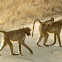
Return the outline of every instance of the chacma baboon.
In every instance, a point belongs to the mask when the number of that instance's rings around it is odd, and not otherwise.
[[[55,22],[51,25],[47,26],[48,27],[45,29],[44,27],[47,25],[44,25],[47,23],[45,22],[42,23],[39,19],[37,19],[34,21],[33,28],[33,32],[34,30],[34,25],[37,20],[40,24],[39,28],[40,36],[36,44],[39,46],[40,46],[39,43],[44,36],[44,41],[43,45],[47,46],[51,46],[55,44],[56,42],[56,35],[58,37],[58,41],[61,48],[60,34],[61,30],[62,20],[57,21]],[[47,32],[52,33],[54,33],[54,43],[50,45],[46,45],[47,40],[49,35]],[[32,31],[32,35],[33,37],[33,33]],[[45,23],[45,24],[44,24],[44,23]]]
[[[10,49],[12,55],[20,55],[18,54],[14,54],[13,51],[13,46],[11,42],[11,40],[14,41],[18,41],[19,45],[19,50],[20,54],[22,54],[21,51],[21,44],[29,50],[32,55],[33,53],[33,51],[26,45],[24,41],[25,41],[26,35],[26,33],[29,37],[31,29],[29,27],[25,27],[25,28],[20,29],[7,32],[5,31],[0,31],[0,32],[4,33],[4,40],[1,45],[0,50],[1,51],[6,45],[7,43],[9,45]]]

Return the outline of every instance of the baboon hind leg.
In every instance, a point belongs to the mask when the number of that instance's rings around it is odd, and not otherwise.
[[[0,47],[0,51],[6,46],[6,42],[2,42]]]
[[[9,45],[10,49],[12,55],[20,55],[18,54],[13,53],[13,46],[11,42],[9,41],[11,40],[7,41],[8,45]]]
[[[49,33],[48,35],[47,31],[44,31],[44,41],[43,45],[46,46],[51,46],[46,44],[46,43],[48,39]]]
[[[39,43],[42,39],[43,38],[42,33],[39,37],[39,38],[36,44],[39,46],[42,46],[40,45],[39,44]]]
[[[50,44],[50,46],[54,45],[56,42],[56,33],[54,33],[54,40],[53,44]]]

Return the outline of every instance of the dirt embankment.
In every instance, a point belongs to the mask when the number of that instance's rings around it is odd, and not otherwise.
[[[30,22],[33,20],[31,19],[39,18],[40,19],[44,17],[51,16],[57,14],[61,14],[62,12],[62,0],[0,0],[0,24],[2,25],[9,26],[13,26],[20,25],[26,22]]]

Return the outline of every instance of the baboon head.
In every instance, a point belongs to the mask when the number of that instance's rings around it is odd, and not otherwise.
[[[54,21],[54,18],[52,16],[51,20]]]
[[[31,29],[29,27],[25,27],[24,30],[25,32],[29,37]]]

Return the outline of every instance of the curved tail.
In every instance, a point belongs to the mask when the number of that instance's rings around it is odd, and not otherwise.
[[[38,19],[36,19],[33,24],[33,28],[32,35],[33,38],[34,26],[36,21],[37,21],[41,24],[43,23]]]

